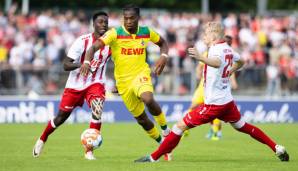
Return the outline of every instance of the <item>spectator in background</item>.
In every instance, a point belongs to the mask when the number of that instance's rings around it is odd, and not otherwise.
[[[45,43],[44,39],[38,39],[36,43],[34,45],[33,50],[34,54],[34,58],[32,63],[35,68],[42,68],[47,66],[46,54],[46,50]]]
[[[266,67],[267,81],[267,96],[275,96],[279,95],[280,91],[280,86],[279,71],[278,64],[276,63],[272,62]]]
[[[195,42],[198,36],[196,32],[200,31],[202,25],[207,22],[212,20],[221,22],[225,27],[225,34],[235,37],[231,47],[242,53],[246,60],[246,65],[239,78],[239,87],[244,86],[256,92],[266,88],[266,68],[271,62],[276,63],[279,70],[284,94],[291,94],[285,92],[298,92],[298,87],[294,84],[298,80],[296,70],[298,64],[294,62],[298,55],[298,21],[297,16],[253,16],[249,14],[240,14],[230,13],[226,16],[219,13],[213,15],[209,14],[191,13],[182,13],[162,11],[157,11],[143,16],[139,23],[153,27],[157,32],[168,40],[170,59],[164,74],[160,79],[156,79],[154,85],[158,93],[175,94],[185,95],[192,91],[190,82],[195,81],[190,76],[189,68],[196,63],[188,59],[185,52],[187,42]],[[68,10],[64,12],[54,11],[49,9],[41,11],[30,11],[27,16],[17,13],[18,7],[15,3],[6,15],[0,10],[0,40],[2,49],[1,53],[6,53],[6,59],[9,64],[14,64],[13,68],[19,65],[21,75],[25,73],[26,67],[30,69],[28,78],[23,78],[19,88],[26,87],[26,82],[32,73],[38,72],[39,75],[53,75],[50,71],[54,73],[54,78],[51,78],[56,86],[64,84],[62,77],[66,77],[66,74],[57,69],[61,63],[62,54],[69,49],[71,44],[77,36],[89,32],[91,27],[87,19],[88,11],[80,11]],[[115,12],[110,12],[110,22],[112,27],[121,25],[120,14]],[[149,46],[148,51],[148,60],[149,64],[153,65],[157,55],[156,51]],[[291,71],[284,67],[285,64],[291,64]],[[46,85],[47,78],[38,78]],[[2,79],[0,84],[11,81]],[[21,55],[16,62],[16,54]],[[9,87],[12,88],[16,87],[16,85]]]
[[[4,47],[1,41],[0,44],[0,65],[7,62],[8,50],[5,46]]]

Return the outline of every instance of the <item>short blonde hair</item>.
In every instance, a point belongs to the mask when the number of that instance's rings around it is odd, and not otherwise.
[[[224,34],[224,30],[221,24],[222,23],[216,22],[210,22],[206,23],[203,27],[204,33],[205,38],[206,38],[208,43],[212,43],[213,41],[223,39]]]

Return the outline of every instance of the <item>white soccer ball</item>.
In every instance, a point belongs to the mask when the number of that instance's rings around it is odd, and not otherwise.
[[[101,132],[96,129],[94,129],[88,128],[90,129],[86,129],[81,135],[81,142],[83,146],[86,150],[92,150],[97,148],[101,146],[102,142],[102,137],[100,133]]]

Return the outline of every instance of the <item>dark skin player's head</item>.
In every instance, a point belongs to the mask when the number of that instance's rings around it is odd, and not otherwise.
[[[102,36],[108,29],[108,17],[107,13],[103,12],[98,12],[94,14],[92,20],[93,18],[93,26],[95,35],[100,36]]]
[[[139,7],[138,7],[134,5],[128,5],[123,8],[123,18],[124,26],[127,31],[132,34],[135,34],[137,32],[138,28],[138,23],[140,16],[140,12]]]

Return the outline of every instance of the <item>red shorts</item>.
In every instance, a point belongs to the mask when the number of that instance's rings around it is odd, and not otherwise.
[[[63,94],[60,104],[60,105],[59,109],[66,112],[71,112],[74,108],[78,106],[82,106],[84,103],[84,99],[85,99],[89,107],[92,100],[96,98],[105,99],[105,86],[99,83],[96,83],[91,85],[90,86],[83,90],[76,90],[68,88],[65,88]]]
[[[240,120],[241,116],[241,115],[234,101],[232,101],[228,103],[223,105],[210,105],[204,104],[197,108],[186,114],[183,119],[186,125],[190,128],[192,128],[212,121],[216,118],[217,118],[226,122],[236,122]]]

